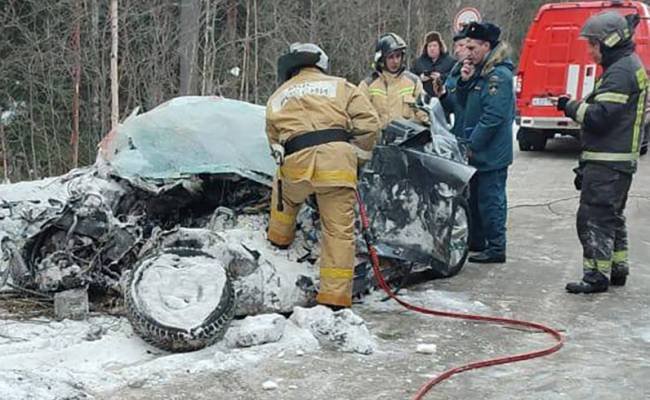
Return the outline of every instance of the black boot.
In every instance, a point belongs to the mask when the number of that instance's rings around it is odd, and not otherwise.
[[[472,252],[482,252],[486,249],[486,245],[485,242],[481,243],[477,242],[472,242],[470,239],[469,246],[469,251]]]
[[[613,264],[611,273],[610,284],[613,286],[624,286],[626,283],[626,279],[629,274],[629,268],[627,265],[617,264]]]
[[[567,284],[566,287],[567,292],[575,294],[584,293],[596,293],[608,291],[609,282],[608,278],[600,272],[596,271],[586,271],[581,282],[572,282]]]
[[[475,255],[469,257],[469,262],[476,263],[506,263],[506,258],[505,254],[490,254],[486,252],[482,252]]]

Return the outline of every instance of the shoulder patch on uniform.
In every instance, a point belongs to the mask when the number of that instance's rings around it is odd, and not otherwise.
[[[498,74],[493,74],[488,77],[487,88],[488,86],[488,94],[493,96],[497,94],[499,87],[500,84],[502,80]]]
[[[322,80],[320,81],[315,81],[301,82],[290,85],[275,94],[269,102],[270,102],[273,112],[277,112],[281,110],[287,102],[293,99],[300,98],[307,96],[317,96],[335,98],[337,94],[337,82],[334,80]]]

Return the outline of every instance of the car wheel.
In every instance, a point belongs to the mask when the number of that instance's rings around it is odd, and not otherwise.
[[[531,151],[533,148],[532,144],[530,140],[530,129],[528,128],[519,128],[518,132],[517,133],[517,139],[520,151]]]
[[[469,238],[470,220],[469,207],[467,201],[464,197],[458,197],[454,199],[453,208],[453,214],[451,218],[451,226],[448,243],[449,257],[446,265],[436,262],[432,267],[432,275],[436,278],[446,278],[454,276],[460,272],[464,265],[467,259],[469,250]]]
[[[520,128],[517,134],[517,138],[519,145],[520,151],[544,151],[548,138],[543,131],[536,130],[528,128]]]
[[[542,133],[538,133],[534,135],[536,136],[530,139],[532,150],[537,151],[544,151],[546,146],[547,141],[547,137]]]
[[[127,315],[135,332],[147,342],[156,347],[173,352],[193,351],[211,345],[222,338],[234,316],[236,301],[233,285],[226,269],[219,261],[209,254],[201,250],[189,248],[169,248],[151,254],[138,261],[128,277],[124,293]]]

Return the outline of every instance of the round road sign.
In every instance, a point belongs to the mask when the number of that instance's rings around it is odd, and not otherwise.
[[[467,7],[469,8],[465,8],[458,12],[454,19],[454,28],[455,32],[461,31],[464,26],[472,22],[481,22],[481,16],[478,10],[472,7]]]

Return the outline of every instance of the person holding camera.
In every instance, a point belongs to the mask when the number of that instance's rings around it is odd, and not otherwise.
[[[431,31],[425,35],[424,42],[420,56],[415,61],[411,71],[421,79],[425,92],[432,96],[435,96],[434,84],[440,82],[444,83],[449,73],[456,63],[456,60],[448,53],[446,45],[439,32]]]

